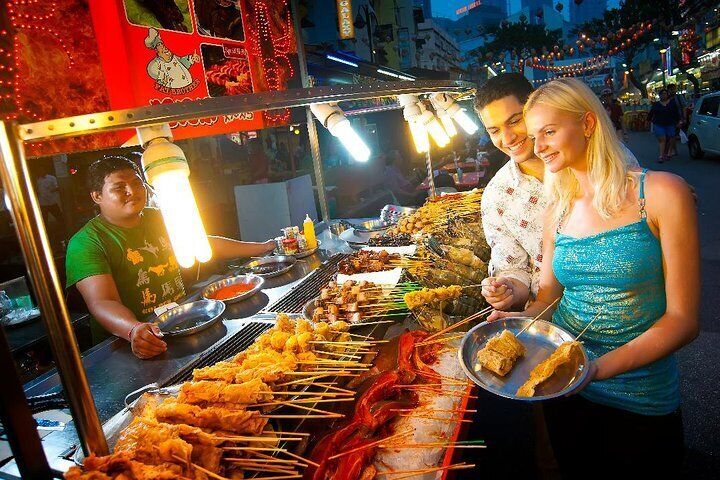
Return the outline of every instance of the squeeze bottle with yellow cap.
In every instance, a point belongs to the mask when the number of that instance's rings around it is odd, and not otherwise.
[[[308,250],[315,249],[318,245],[313,222],[307,213],[306,217],[303,223],[303,227],[304,235],[307,245]]]

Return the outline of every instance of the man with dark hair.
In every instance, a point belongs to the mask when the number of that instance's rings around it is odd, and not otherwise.
[[[477,91],[474,106],[488,133],[493,144],[510,159],[490,181],[484,191],[481,208],[483,226],[491,251],[489,270],[491,276],[483,282],[483,295],[494,308],[501,310],[524,307],[531,294],[537,293],[540,267],[542,259],[541,244],[545,203],[543,193],[544,163],[534,155],[532,140],[528,137],[523,116],[523,106],[533,89],[529,81],[516,72],[494,76]]]
[[[167,347],[157,326],[145,321],[155,308],[179,300],[186,295],[178,264],[173,253],[160,211],[147,207],[147,191],[139,167],[127,158],[115,156],[101,159],[91,165],[88,172],[90,196],[101,212],[77,232],[69,241],[66,258],[67,287],[76,286],[94,318],[91,324],[94,340],[98,341],[112,334],[130,341],[133,353],[140,358],[146,359],[161,354]],[[261,255],[274,249],[274,240],[261,243],[241,242],[230,239],[208,236],[214,255],[225,259]]]

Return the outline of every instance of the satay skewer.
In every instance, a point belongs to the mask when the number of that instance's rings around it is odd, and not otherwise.
[[[520,330],[515,336],[516,337],[517,337],[525,331],[532,325],[546,312],[554,305],[559,301],[561,297],[558,297],[544,309],[535,317],[534,316],[533,320]]]

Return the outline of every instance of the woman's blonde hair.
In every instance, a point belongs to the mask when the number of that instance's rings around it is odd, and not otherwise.
[[[589,177],[594,190],[593,205],[602,218],[607,219],[618,213],[625,201],[628,187],[633,180],[628,172],[627,155],[617,136],[609,116],[599,99],[587,85],[581,81],[573,78],[563,78],[546,83],[532,93],[524,106],[524,113],[537,106],[543,105],[576,115],[580,123],[586,113],[592,112],[598,120],[589,138],[586,150]],[[559,222],[564,213],[568,211],[579,189],[579,184],[574,174],[568,167],[556,173],[546,173],[546,186],[548,190],[551,217],[554,222]]]

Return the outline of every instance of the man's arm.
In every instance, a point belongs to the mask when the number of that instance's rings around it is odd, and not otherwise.
[[[233,259],[241,257],[246,257],[261,256],[270,252],[275,248],[275,244],[274,240],[269,240],[265,242],[245,242],[218,236],[207,236],[214,255],[218,258],[225,260]]]
[[[109,274],[102,274],[88,277],[78,281],[76,285],[93,317],[109,332],[119,337],[130,341],[133,353],[140,358],[149,358],[158,355],[167,349],[167,344],[158,337],[162,335],[156,325],[138,322],[134,314],[122,303],[113,277]]]
[[[483,294],[491,305],[497,309],[523,308],[529,297],[532,276],[530,271],[529,256],[525,250],[507,228],[501,216],[497,210],[497,204],[494,200],[494,195],[486,190],[481,203],[483,229],[488,243],[491,248],[491,256],[488,270],[494,276],[484,281]]]

